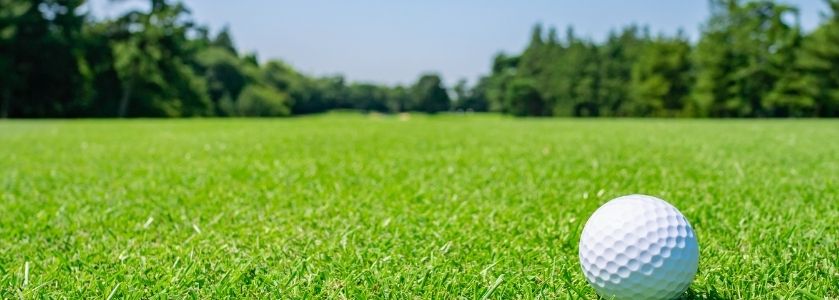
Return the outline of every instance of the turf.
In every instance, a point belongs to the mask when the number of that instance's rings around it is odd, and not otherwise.
[[[666,198],[687,216],[698,235],[701,250],[699,274],[685,297],[691,299],[839,298],[839,122],[808,120],[603,120],[519,119],[491,116],[388,117],[334,114],[290,119],[184,120],[0,121],[0,289],[2,298],[98,298],[102,299],[209,298],[467,298],[597,298],[582,276],[577,255],[578,238],[587,217],[600,205],[619,195],[642,193]]]

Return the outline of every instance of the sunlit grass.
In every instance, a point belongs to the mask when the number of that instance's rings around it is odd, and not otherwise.
[[[362,116],[341,114],[287,119],[231,120],[0,121],[0,289],[4,298],[211,298],[232,297],[277,298],[595,298],[582,275],[577,258],[577,242],[585,219],[602,203],[621,194],[642,193],[662,197],[677,206],[692,223],[701,243],[700,271],[687,297],[701,298],[836,298],[839,268],[839,121],[601,120],[516,119],[493,116]]]

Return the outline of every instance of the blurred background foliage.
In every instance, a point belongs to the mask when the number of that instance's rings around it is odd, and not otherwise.
[[[80,9],[85,0],[0,0],[0,117],[21,118],[255,116],[283,116],[324,112],[333,109],[352,109],[390,113],[413,111],[432,113],[448,111],[491,111],[520,116],[732,117],[839,117],[839,0],[827,0],[830,10],[813,32],[802,32],[796,7],[774,1],[711,0],[711,16],[702,26],[700,39],[692,43],[684,34],[652,36],[646,27],[631,25],[611,33],[605,41],[599,43],[576,35],[572,27],[562,32],[536,24],[527,48],[519,54],[498,54],[491,63],[491,72],[470,85],[463,79],[449,89],[438,74],[421,74],[410,87],[348,82],[341,76],[314,77],[303,74],[281,60],[260,61],[255,53],[239,53],[228,28],[212,34],[206,26],[194,23],[183,3],[165,0],[150,0],[149,11],[129,11],[115,18],[96,20]]]

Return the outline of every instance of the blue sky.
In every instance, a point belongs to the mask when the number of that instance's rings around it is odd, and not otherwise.
[[[344,74],[349,80],[392,84],[413,82],[421,72],[438,72],[451,84],[464,77],[472,83],[479,75],[488,73],[492,57],[500,51],[511,53],[518,52],[527,44],[532,26],[536,23],[557,27],[561,34],[569,24],[578,34],[601,40],[612,30],[632,23],[649,26],[653,33],[674,34],[680,27],[695,40],[700,24],[708,17],[708,5],[706,0],[639,0],[631,1],[609,0],[536,0],[524,1],[502,0],[354,0],[350,1],[328,0],[185,0],[196,20],[216,30],[226,25],[230,26],[237,46],[245,51],[257,51],[261,60],[279,58],[310,75]],[[802,24],[806,30],[815,27],[820,21],[819,12],[827,9],[821,0],[784,1],[801,7]],[[142,7],[148,0],[129,0],[117,5],[107,0],[92,0],[89,5],[97,16],[115,15],[129,7]]]

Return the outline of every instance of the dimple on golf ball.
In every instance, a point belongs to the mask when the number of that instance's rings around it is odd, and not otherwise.
[[[673,299],[684,293],[691,283],[698,269],[699,250],[695,233],[685,217],[673,205],[655,197],[643,195],[630,195],[613,199],[596,210],[586,223],[581,236],[579,247],[580,261],[585,277],[598,294],[607,299]]]

